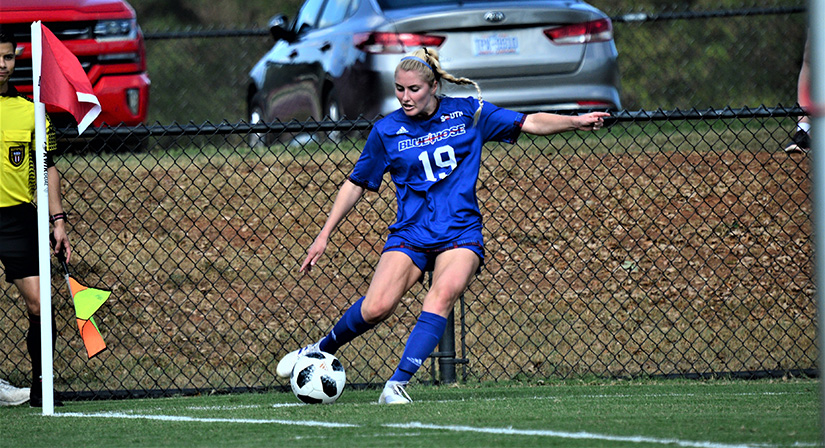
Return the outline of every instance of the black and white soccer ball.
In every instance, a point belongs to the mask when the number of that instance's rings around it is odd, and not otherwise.
[[[293,369],[290,381],[293,392],[298,399],[306,403],[323,403],[327,404],[335,402],[340,396],[346,384],[346,377],[343,365],[334,355],[323,352],[314,352],[299,357]]]

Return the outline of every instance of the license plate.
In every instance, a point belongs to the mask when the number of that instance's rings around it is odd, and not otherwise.
[[[519,54],[519,41],[517,36],[499,33],[487,35],[477,35],[473,36],[473,48],[475,57],[476,56],[515,54]]]

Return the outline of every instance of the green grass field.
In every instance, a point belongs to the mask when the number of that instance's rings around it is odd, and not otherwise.
[[[416,402],[405,406],[378,406],[378,390],[347,390],[334,405],[302,405],[289,393],[263,393],[114,401],[68,402],[51,416],[43,416],[40,410],[23,406],[0,409],[0,447],[157,447],[161,446],[384,447],[648,447],[665,446],[715,448],[750,447],[821,447],[819,388],[817,379],[744,381],[714,380],[567,381],[541,385],[501,384],[449,386],[413,386],[408,390]]]

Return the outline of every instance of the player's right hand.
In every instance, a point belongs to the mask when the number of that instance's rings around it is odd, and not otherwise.
[[[318,236],[310,247],[307,256],[301,266],[299,270],[301,272],[310,272],[313,266],[316,264],[323,254],[326,248],[327,244],[327,240]]]

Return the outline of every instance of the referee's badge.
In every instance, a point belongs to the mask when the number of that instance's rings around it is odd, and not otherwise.
[[[25,146],[15,146],[9,148],[9,160],[12,165],[18,167],[22,165],[25,159]]]

